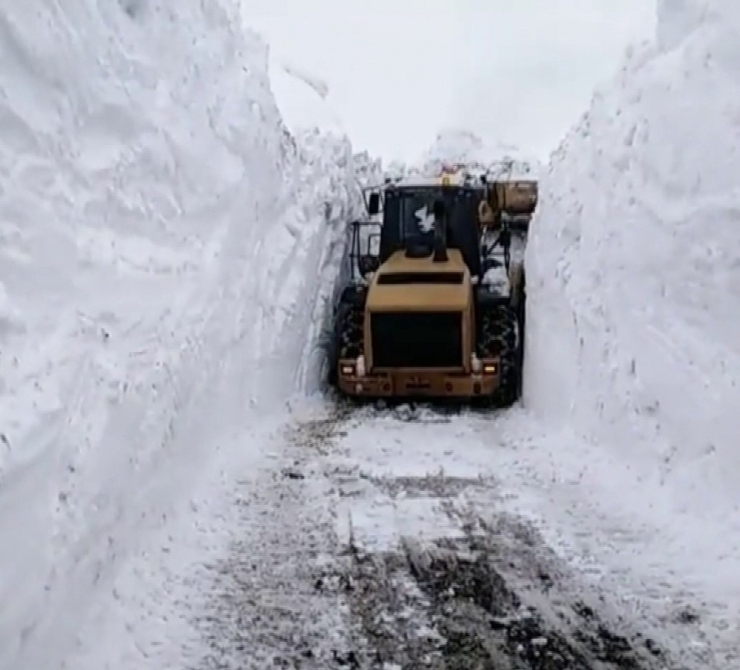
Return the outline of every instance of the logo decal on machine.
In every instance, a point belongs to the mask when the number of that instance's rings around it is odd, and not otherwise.
[[[434,214],[430,212],[428,206],[424,206],[414,212],[418,220],[418,226],[421,231],[425,233],[428,233],[432,231],[434,227]]]

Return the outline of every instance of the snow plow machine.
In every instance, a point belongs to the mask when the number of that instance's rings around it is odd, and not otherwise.
[[[342,396],[358,399],[415,400],[449,399],[458,402],[508,407],[520,397],[525,313],[525,279],[523,255],[530,220],[537,204],[538,186],[535,180],[488,180],[485,175],[472,176],[458,167],[428,179],[387,180],[382,186],[364,189],[368,220],[350,223],[348,250],[334,300],[330,379]]]

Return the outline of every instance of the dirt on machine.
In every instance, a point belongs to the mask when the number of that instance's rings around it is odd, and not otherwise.
[[[530,221],[537,204],[538,186],[535,180],[488,179],[486,175],[472,175],[459,165],[431,178],[410,178],[392,181],[364,190],[368,220],[351,222],[348,250],[334,305],[330,376],[341,394],[361,399],[454,399],[506,406],[516,401],[521,393],[526,288],[523,255]]]

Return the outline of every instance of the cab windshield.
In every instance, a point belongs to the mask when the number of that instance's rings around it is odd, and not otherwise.
[[[466,263],[474,275],[478,273],[480,260],[477,218],[478,205],[485,194],[479,189],[464,187],[443,187],[434,185],[427,186],[395,188],[387,191],[383,209],[383,221],[380,244],[380,259],[382,263],[397,251],[417,245],[434,248],[434,202],[440,200],[444,203],[446,215],[446,248],[460,250]]]
[[[434,233],[434,218],[433,209],[435,200],[442,195],[439,189],[418,189],[400,194],[397,207],[400,227],[400,236],[402,240],[415,239],[425,239],[432,240]]]
[[[457,228],[465,225],[476,213],[480,196],[471,190],[434,187],[400,189],[386,205],[387,220],[386,224],[397,226],[401,243],[415,240],[432,242],[434,238],[434,202],[441,199],[444,203],[447,214],[448,233],[453,235]]]

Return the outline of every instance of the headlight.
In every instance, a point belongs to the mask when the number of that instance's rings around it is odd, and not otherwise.
[[[343,365],[341,368],[341,374],[349,376],[354,376],[355,369],[353,365]]]

